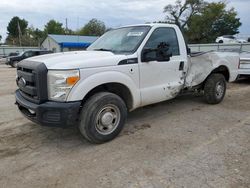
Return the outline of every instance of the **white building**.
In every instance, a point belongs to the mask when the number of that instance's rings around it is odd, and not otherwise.
[[[50,50],[54,52],[74,51],[77,50],[84,50],[97,39],[99,38],[97,37],[91,36],[87,36],[69,35],[57,35],[49,34],[42,44],[41,47],[47,50]]]

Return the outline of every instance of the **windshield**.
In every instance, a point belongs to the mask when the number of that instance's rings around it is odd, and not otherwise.
[[[24,51],[20,53],[19,52],[18,56],[21,56],[26,52]]]
[[[150,29],[150,26],[135,26],[131,27],[128,27],[112,30],[106,33],[102,36],[90,46],[87,50],[91,50],[110,51],[114,53],[131,53],[135,52]]]

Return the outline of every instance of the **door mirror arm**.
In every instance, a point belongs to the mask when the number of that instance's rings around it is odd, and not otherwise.
[[[153,61],[156,60],[150,57],[147,57],[148,54],[152,52],[157,52],[157,49],[146,48],[142,50],[142,55],[141,59],[142,57],[142,62],[146,62]]]

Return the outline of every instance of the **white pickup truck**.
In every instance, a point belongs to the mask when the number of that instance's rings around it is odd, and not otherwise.
[[[29,119],[42,125],[64,127],[77,125],[85,138],[94,143],[103,143],[111,140],[119,134],[125,123],[128,112],[140,107],[174,98],[181,92],[197,90],[204,92],[204,97],[208,104],[217,104],[223,100],[226,90],[226,81],[234,81],[238,74],[239,55],[237,53],[217,52],[194,54],[189,54],[187,47],[181,32],[177,26],[168,24],[143,24],[123,27],[109,31],[92,44],[86,51],[70,52],[53,54],[30,58],[19,63],[17,69],[17,84],[19,88],[16,92],[16,103],[21,112]]]

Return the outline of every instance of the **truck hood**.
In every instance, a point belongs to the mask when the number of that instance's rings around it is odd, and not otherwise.
[[[101,51],[76,51],[72,52],[69,52],[57,53],[39,56],[34,57],[27,59],[28,61],[37,62],[43,62],[49,70],[50,69],[66,69],[89,68],[98,67],[109,66],[113,66],[117,65],[120,61],[125,59],[128,57],[125,55],[118,55],[111,52]]]

